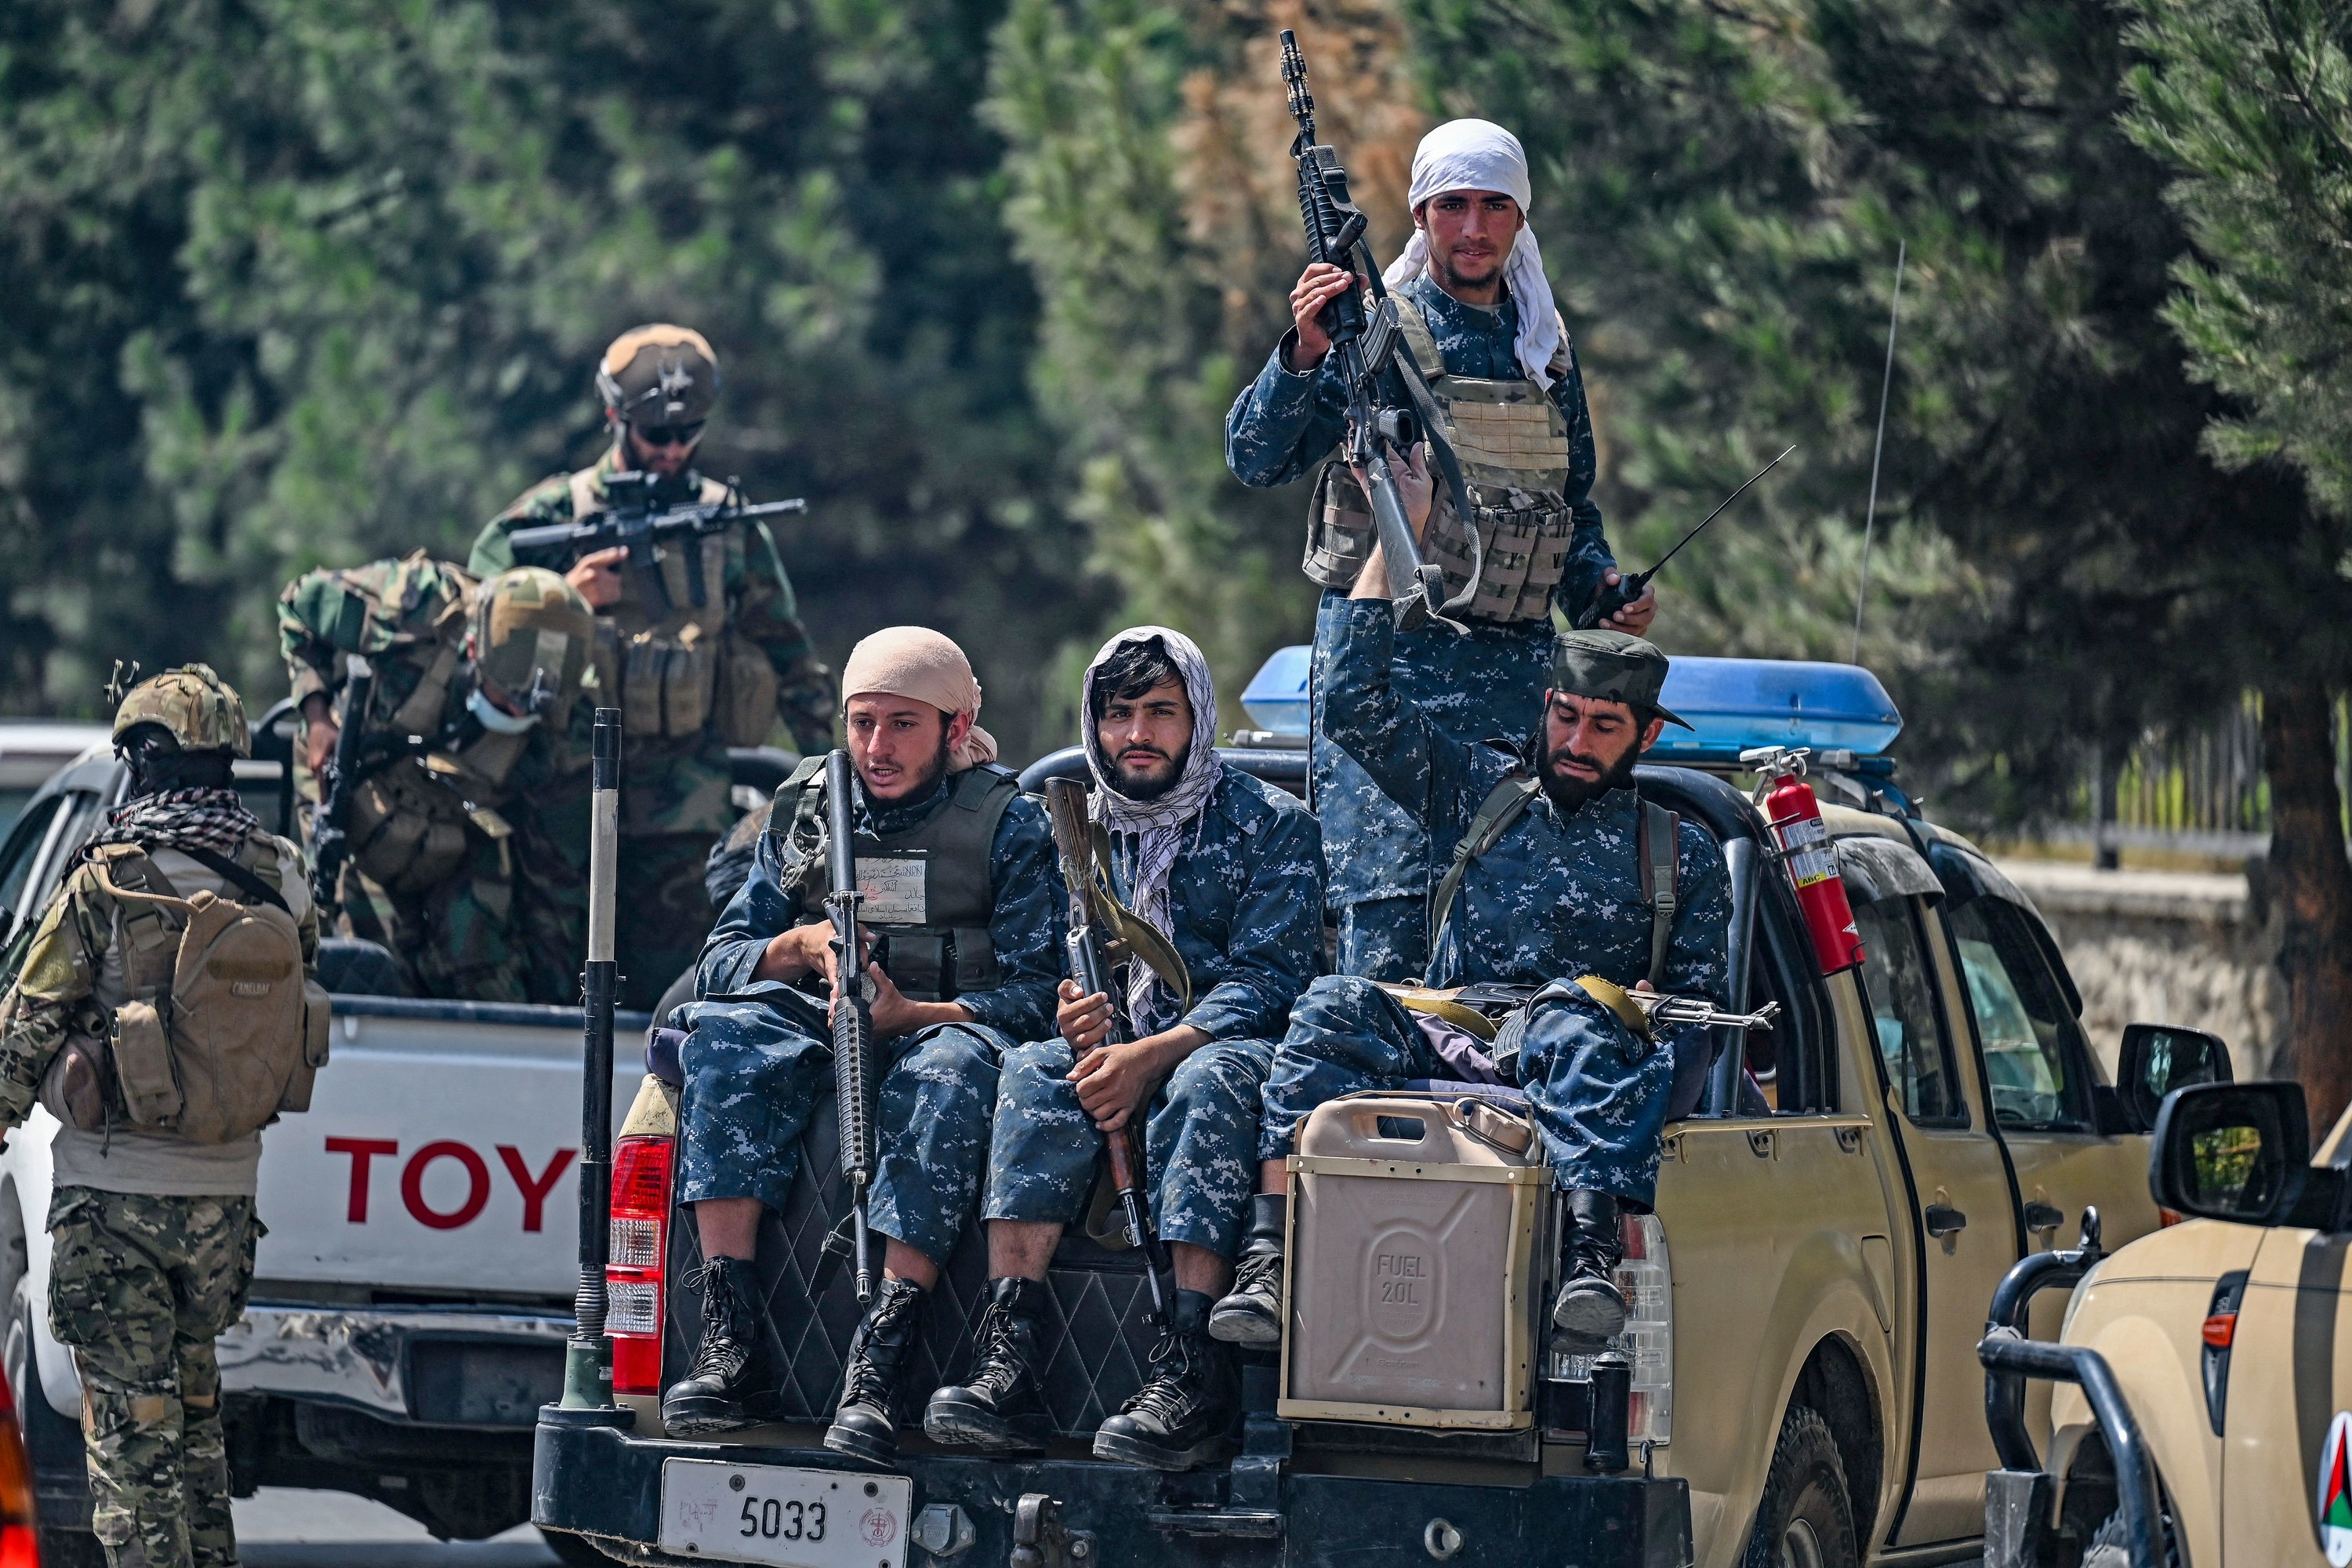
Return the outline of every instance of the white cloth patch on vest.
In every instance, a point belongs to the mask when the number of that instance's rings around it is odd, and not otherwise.
[[[929,924],[927,889],[929,853],[897,854],[860,852],[856,864],[859,889],[864,898],[859,915],[865,923],[882,925],[920,925]]]

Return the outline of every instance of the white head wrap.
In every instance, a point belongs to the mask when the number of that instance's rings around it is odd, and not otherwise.
[[[1213,682],[1204,656],[1193,639],[1165,626],[1145,626],[1118,632],[1106,643],[1087,668],[1082,689],[1086,753],[1094,782],[1089,814],[1108,828],[1123,855],[1127,900],[1138,915],[1174,942],[1168,879],[1190,829],[1196,841],[1205,808],[1224,771],[1214,751],[1218,717]],[[1115,788],[1116,763],[1104,753],[1094,713],[1097,672],[1121,647],[1157,638],[1181,678],[1193,714],[1192,731],[1181,773],[1170,791],[1148,802],[1132,799]],[[1175,1025],[1174,995],[1142,963],[1129,963],[1128,1013],[1140,1037]]]
[[[1438,126],[1421,140],[1412,163],[1407,205],[1417,214],[1424,202],[1447,192],[1465,190],[1491,191],[1511,195],[1526,216],[1530,205],[1530,179],[1524,149],[1515,134],[1491,121],[1463,118]],[[1548,389],[1552,382],[1549,364],[1565,337],[1533,229],[1524,224],[1505,263],[1504,279],[1517,310],[1516,355],[1525,374]],[[1405,249],[1382,275],[1390,288],[1400,288],[1424,270],[1431,256],[1424,230],[1417,226]]]
[[[864,694],[890,694],[927,703],[950,715],[966,713],[975,720],[964,741],[950,754],[950,772],[960,772],[998,757],[994,739],[976,723],[982,694],[966,657],[952,640],[930,628],[900,626],[873,633],[855,646],[845,667],[841,683],[843,703]]]

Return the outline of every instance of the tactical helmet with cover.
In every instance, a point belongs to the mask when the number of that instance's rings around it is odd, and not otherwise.
[[[595,384],[606,405],[630,425],[675,427],[705,420],[715,402],[720,381],[714,352],[699,331],[667,323],[652,323],[630,329],[614,341],[600,362]]]
[[[251,755],[250,735],[241,698],[214,669],[197,662],[174,668],[139,683],[121,699],[113,724],[112,742],[120,747],[130,731],[142,723],[161,725],[183,752],[228,751],[240,759]]]
[[[565,725],[589,670],[595,629],[595,614],[583,596],[561,575],[540,567],[513,568],[482,584],[475,592],[468,621],[468,648],[480,678],[515,709],[537,717],[559,731]]]

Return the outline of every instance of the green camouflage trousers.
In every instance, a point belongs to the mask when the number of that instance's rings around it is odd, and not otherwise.
[[[215,1340],[242,1315],[262,1226],[247,1196],[153,1196],[65,1186],[56,1192],[47,1218],[53,1242],[49,1300],[52,1331],[75,1351],[84,1392],[82,1421],[95,1504],[93,1526],[113,1568],[231,1568],[236,1561]]]

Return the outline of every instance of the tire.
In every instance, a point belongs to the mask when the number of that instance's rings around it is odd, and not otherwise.
[[[541,1527],[539,1531],[547,1546],[567,1568],[614,1568],[618,1560],[604,1552],[589,1537],[566,1531],[550,1530]],[[45,1561],[41,1568],[49,1568]]]
[[[1791,1406],[1780,1430],[1756,1521],[1741,1560],[1742,1568],[1859,1568],[1860,1555],[1843,1461],[1826,1420],[1811,1407]]]
[[[2130,1545],[2120,1508],[2101,1522],[2081,1561],[2081,1568],[2130,1568]],[[2179,1568],[2180,1559],[2179,1549],[2168,1505],[2164,1505],[2161,1521],[2166,1568]]]

